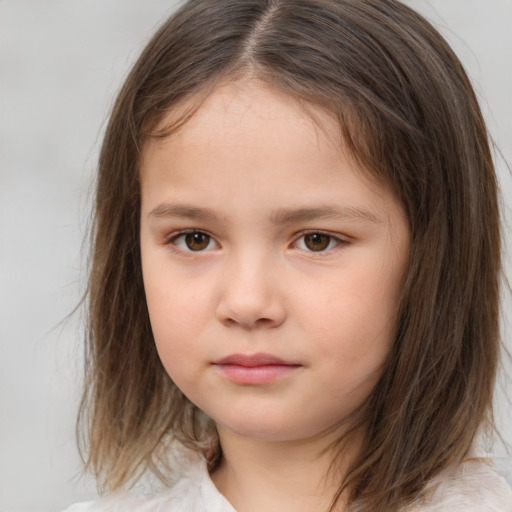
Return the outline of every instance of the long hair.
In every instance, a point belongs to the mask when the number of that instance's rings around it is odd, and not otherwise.
[[[473,89],[461,64],[439,33],[422,17],[396,0],[190,0],[168,19],[149,42],[125,82],[112,111],[100,155],[95,202],[92,262],[88,292],[88,327],[86,351],[86,385],[80,417],[88,464],[108,490],[132,483],[147,467],[166,478],[168,450],[175,440],[203,454],[213,468],[221,455],[214,428],[176,387],[161,364],[155,348],[144,295],[139,246],[140,198],[139,165],[143,143],[149,137],[170,135],[176,126],[156,135],[153,131],[169,110],[194,97],[206,97],[219,82],[248,75],[330,113],[339,121],[340,137],[367,173],[389,186],[406,211],[411,233],[410,261],[399,307],[396,337],[382,374],[363,409],[364,440],[359,454],[339,489],[349,489],[349,503],[367,510],[392,512],[420,496],[428,480],[469,455],[477,434],[485,425],[492,426],[492,397],[500,345],[498,328],[500,256],[500,224],[495,176],[486,128]],[[181,118],[183,124],[193,114],[192,110]]]

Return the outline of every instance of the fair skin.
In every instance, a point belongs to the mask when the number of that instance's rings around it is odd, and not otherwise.
[[[212,476],[214,483],[239,512],[267,511],[296,512],[327,509],[342,474],[326,477],[331,456],[323,450],[346,428],[346,419],[363,403],[377,381],[394,336],[394,318],[408,257],[409,231],[402,209],[390,192],[367,177],[344,151],[337,137],[337,124],[321,110],[315,110],[315,122],[294,99],[254,81],[245,80],[218,86],[181,130],[164,139],[150,139],[144,146],[141,168],[141,253],[146,296],[156,346],[167,372],[188,398],[217,423],[223,454],[221,465]],[[357,445],[355,438],[344,453],[344,466],[353,458]],[[163,126],[176,114],[170,113]]]

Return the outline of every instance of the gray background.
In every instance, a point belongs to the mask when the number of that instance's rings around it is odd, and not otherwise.
[[[79,313],[66,320],[83,293],[86,253],[84,239],[87,231],[90,199],[97,153],[109,107],[125,74],[154,29],[171,11],[175,2],[159,0],[0,0],[0,510],[18,512],[60,510],[72,502],[95,495],[93,481],[78,478],[81,465],[75,446],[74,425],[80,392],[82,339]],[[512,0],[416,0],[408,2],[434,21],[461,57],[475,84],[491,132],[503,155],[498,164],[505,205],[512,204],[512,181],[504,162],[512,163]],[[501,388],[512,386],[504,383],[498,391],[498,415],[505,439],[512,444],[512,415]],[[504,301],[504,336],[510,348],[512,306],[508,292]],[[504,446],[497,445],[493,452],[506,465]],[[511,276],[512,263],[508,249],[507,272]],[[507,242],[510,247],[511,230],[506,228]],[[512,217],[507,207],[508,225]]]

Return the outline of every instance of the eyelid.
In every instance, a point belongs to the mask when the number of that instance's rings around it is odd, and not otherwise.
[[[165,245],[170,246],[173,250],[182,254],[193,254],[198,255],[201,253],[205,253],[220,248],[220,245],[214,236],[207,231],[207,230],[195,228],[188,228],[173,232],[165,237]],[[297,249],[313,254],[320,255],[328,253],[340,247],[350,243],[349,236],[318,229],[309,229],[298,232],[294,236],[291,246],[295,248],[299,240],[308,235],[316,234],[320,234],[328,237],[336,242],[336,246],[320,251],[316,251],[305,249]],[[176,239],[191,233],[200,233],[207,236],[215,243],[216,247],[197,251],[182,249],[175,244]]]
[[[341,234],[323,230],[315,229],[308,229],[310,230],[305,230],[298,233],[294,236],[294,240],[291,245],[296,246],[299,240],[308,235],[317,234],[324,235],[337,242],[335,246],[329,249],[326,249],[322,251],[314,251],[306,249],[298,249],[313,254],[319,255],[325,254],[340,247],[340,246],[344,246],[350,243],[349,237]]]
[[[205,249],[197,251],[190,250],[179,248],[175,241],[179,238],[188,234],[197,233],[203,234],[210,238],[210,241],[214,242],[216,246],[214,249],[220,248],[220,245],[214,236],[207,231],[202,229],[194,228],[188,228],[173,232],[165,237],[165,245],[170,247],[173,250],[181,254],[192,255],[197,255],[208,252],[212,251],[213,249]]]

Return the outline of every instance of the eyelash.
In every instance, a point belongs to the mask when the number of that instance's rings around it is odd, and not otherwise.
[[[347,241],[342,239],[339,237],[327,232],[319,231],[308,231],[300,234],[300,237],[296,238],[293,245],[298,248],[307,252],[312,253],[318,255],[323,255],[343,245],[347,245]],[[309,236],[315,236],[326,237],[328,240],[327,246],[323,249],[317,251],[307,248],[297,247],[299,241],[303,240],[303,245],[305,245],[305,239]]]
[[[200,230],[194,229],[190,229],[181,231],[170,236],[167,241],[167,245],[174,246],[175,250],[181,252],[187,253],[202,252],[207,249],[211,242],[214,242],[218,247],[219,245],[212,236],[205,232]],[[185,237],[186,239],[187,235],[200,235],[204,236],[208,238],[208,243],[205,248],[195,251],[193,249],[181,247],[176,242],[182,238],[186,245]]]
[[[292,246],[309,253],[321,255],[329,252],[341,246],[349,244],[347,241],[330,233],[316,230],[318,231],[309,231],[300,233],[298,237],[294,239]],[[169,237],[166,243],[170,246],[174,246],[175,250],[184,253],[198,253],[205,252],[210,244],[214,243],[218,249],[219,245],[211,235],[204,231],[193,229],[189,229],[174,234]],[[297,247],[298,243],[306,237],[312,236],[328,237],[327,247],[317,251],[302,247]],[[188,246],[187,242],[185,240],[188,235],[198,235],[207,237],[207,242],[205,247],[195,251]],[[185,245],[186,243],[187,247],[180,247],[177,242],[182,238]]]

